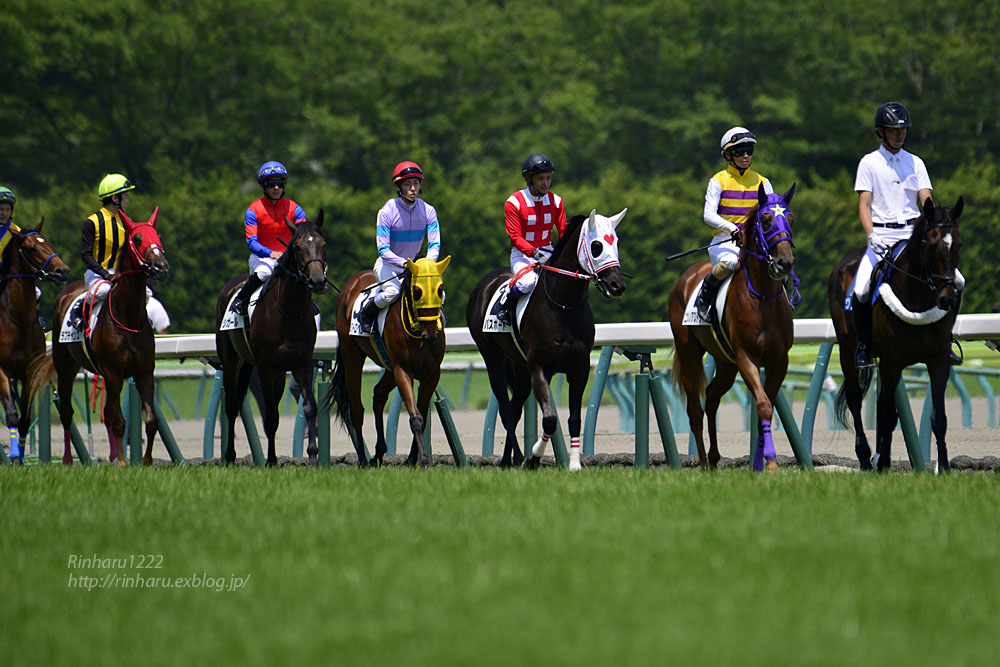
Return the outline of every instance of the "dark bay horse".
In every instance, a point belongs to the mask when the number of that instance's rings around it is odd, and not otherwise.
[[[121,466],[128,465],[123,450],[125,422],[120,405],[120,394],[126,379],[133,377],[143,405],[147,445],[142,460],[145,465],[152,464],[152,446],[159,426],[153,409],[155,352],[154,334],[146,313],[146,279],[162,280],[168,276],[169,266],[156,230],[157,208],[147,222],[133,222],[123,214],[128,243],[119,260],[110,291],[98,315],[89,342],[59,342],[60,335],[53,335],[52,351],[32,372],[32,384],[35,389],[55,373],[58,377],[59,411],[64,433],[63,464],[72,465],[70,429],[73,417],[72,390],[76,376],[81,367],[104,378],[107,395],[103,414],[110,444],[109,459]],[[56,332],[73,300],[85,290],[84,281],[77,281],[64,288],[57,296],[53,324]],[[89,308],[84,307],[85,322],[89,320]]]
[[[723,349],[709,325],[684,325],[685,309],[693,293],[697,291],[711,267],[707,261],[692,265],[681,275],[669,298],[669,314],[674,340],[673,381],[684,386],[691,432],[695,435],[701,466],[715,468],[720,460],[717,438],[717,412],[721,400],[739,373],[753,396],[758,414],[758,443],[753,459],[754,470],[761,471],[766,460],[769,469],[777,468],[771,429],[773,406],[787,370],[789,350],[793,342],[792,301],[785,286],[790,278],[795,285],[792,233],[792,215],[789,208],[795,189],[795,184],[783,195],[765,194],[762,185],[758,191],[758,204],[752,221],[742,227],[739,266],[733,275],[720,325],[733,354]],[[716,360],[715,376],[707,386],[702,357],[707,350]],[[703,439],[703,417],[706,413],[708,418],[710,450],[706,457]],[[761,382],[759,368],[765,368],[766,378]],[[700,400],[703,394],[705,399],[704,412]]]
[[[507,434],[501,466],[522,464],[530,468],[538,466],[548,441],[557,427],[557,417],[550,401],[549,383],[554,373],[565,372],[569,391],[569,410],[568,427],[571,437],[570,470],[580,470],[579,449],[582,398],[590,373],[590,358],[595,336],[594,320],[588,298],[590,282],[594,282],[606,297],[618,297],[627,289],[619,266],[616,228],[628,209],[611,218],[592,214],[572,217],[554,248],[552,256],[540,271],[533,295],[526,307],[520,329],[524,352],[523,356],[511,333],[485,333],[483,328],[491,298],[500,285],[513,279],[510,269],[498,269],[486,275],[472,292],[466,310],[468,326],[487,367],[491,387],[499,405],[499,414]],[[516,429],[525,402],[532,390],[543,412],[543,434],[532,447],[531,456],[525,458],[518,444]]]
[[[235,462],[235,422],[245,398],[253,368],[258,370],[264,402],[262,419],[268,442],[267,466],[277,466],[275,437],[279,422],[278,404],[285,387],[286,374],[289,370],[302,389],[304,412],[308,442],[307,453],[311,462],[316,463],[318,452],[316,426],[317,408],[312,381],[314,348],[317,332],[311,295],[327,292],[326,242],[321,230],[325,216],[321,210],[315,221],[306,220],[296,225],[285,219],[293,234],[272,275],[261,293],[248,328],[220,330],[231,300],[247,279],[247,274],[235,277],[225,285],[217,300],[216,345],[223,372],[226,417],[229,427],[224,459],[227,464]]]
[[[41,234],[43,220],[33,230],[9,231],[11,237],[4,249],[0,267],[0,372],[0,399],[4,407],[7,424],[11,434],[11,458],[19,462],[23,460],[22,446],[30,425],[30,409],[34,396],[33,392],[19,390],[26,389],[30,362],[45,353],[45,337],[38,319],[36,296],[36,280],[51,281],[63,286],[69,279],[69,269],[53,250],[49,242]]]
[[[338,342],[335,368],[328,400],[337,404],[337,414],[341,422],[351,429],[360,467],[367,464],[362,431],[364,411],[361,399],[362,369],[367,357],[386,369],[374,389],[372,404],[377,438],[375,454],[370,465],[381,465],[387,449],[384,433],[383,414],[385,404],[393,388],[397,387],[408,414],[413,439],[407,463],[425,466],[429,463],[424,447],[424,431],[430,404],[440,377],[440,368],[446,344],[441,313],[444,291],[441,275],[450,262],[449,256],[438,262],[425,258],[407,262],[400,289],[401,296],[387,308],[382,338],[389,364],[387,368],[369,336],[350,336],[352,310],[359,293],[376,283],[372,270],[362,271],[352,276],[343,287],[336,304],[336,323]],[[414,397],[413,379],[420,381],[419,393]]]
[[[904,367],[924,362],[929,375],[932,404],[931,426],[936,439],[939,469],[947,471],[949,467],[945,438],[947,427],[944,396],[950,373],[951,332],[957,316],[960,296],[955,286],[955,270],[960,258],[961,240],[958,221],[965,203],[961,196],[953,208],[937,206],[928,198],[908,240],[898,256],[888,263],[888,275],[881,284],[872,312],[872,340],[881,380],[877,406],[876,446],[878,471],[888,470],[891,463],[891,441],[898,415],[894,397]],[[850,411],[856,436],[855,448],[862,470],[872,470],[871,451],[862,422],[861,403],[873,377],[873,368],[857,370],[855,352],[857,339],[855,325],[844,309],[864,248],[847,253],[830,275],[828,285],[830,312],[837,336],[844,379],[836,397],[836,410],[841,422],[848,426],[845,412]],[[876,298],[876,289],[871,289],[871,299]]]

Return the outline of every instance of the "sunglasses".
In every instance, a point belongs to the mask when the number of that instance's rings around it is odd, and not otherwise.
[[[264,181],[264,188],[272,188],[277,187],[284,188],[286,183],[284,180],[276,179],[271,180]]]
[[[738,146],[731,149],[731,151],[734,156],[753,155],[754,149],[752,146]]]

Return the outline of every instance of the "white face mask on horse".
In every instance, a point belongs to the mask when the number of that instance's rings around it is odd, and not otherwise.
[[[577,251],[578,261],[581,267],[594,276],[603,270],[619,265],[618,238],[615,229],[627,213],[627,208],[610,218],[598,214],[593,210],[581,229]]]

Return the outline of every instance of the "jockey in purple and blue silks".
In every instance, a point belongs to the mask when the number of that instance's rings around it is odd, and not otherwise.
[[[406,268],[406,261],[415,259],[423,244],[425,236],[427,240],[426,258],[437,261],[441,248],[439,222],[435,208],[420,198],[424,176],[420,167],[413,161],[403,161],[396,165],[391,179],[399,197],[388,200],[378,212],[376,222],[376,243],[379,256],[373,268],[377,283],[381,283],[376,289],[374,299],[367,302],[359,314],[359,320],[363,330],[369,330],[379,310],[387,307],[399,298],[402,275]]]
[[[758,185],[763,182],[766,194],[773,194],[773,188],[768,179],[749,169],[756,141],[755,135],[746,128],[737,126],[730,129],[724,134],[720,143],[722,155],[728,163],[728,167],[714,175],[708,183],[703,214],[704,221],[713,228],[713,243],[708,249],[712,270],[705,279],[697,304],[699,316],[704,320],[708,320],[710,307],[720,286],[737,268],[739,257],[739,234],[742,226],[748,222],[758,203]],[[722,241],[721,234],[727,234],[732,238]]]

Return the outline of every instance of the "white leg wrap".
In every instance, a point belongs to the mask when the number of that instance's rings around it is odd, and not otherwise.
[[[581,450],[579,437],[571,438],[571,443],[569,455],[569,471],[573,472],[582,470],[581,458],[580,456]]]
[[[532,452],[533,456],[540,458],[544,456],[547,446],[549,440],[548,436],[543,434],[535,443],[532,448]]]

